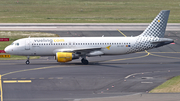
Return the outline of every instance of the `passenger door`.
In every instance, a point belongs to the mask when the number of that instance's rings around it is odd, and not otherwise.
[[[30,50],[30,40],[27,39],[25,43],[25,50]]]

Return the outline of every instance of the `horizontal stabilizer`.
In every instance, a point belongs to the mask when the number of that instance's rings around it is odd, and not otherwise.
[[[169,44],[174,42],[174,40],[172,39],[164,38],[160,38],[160,40],[151,42],[151,44],[157,44],[156,48],[157,47],[158,47]]]

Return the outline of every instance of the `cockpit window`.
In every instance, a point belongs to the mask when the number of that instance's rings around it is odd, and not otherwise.
[[[15,43],[16,46],[19,46],[19,43]]]
[[[10,44],[13,45],[14,45],[14,43]]]

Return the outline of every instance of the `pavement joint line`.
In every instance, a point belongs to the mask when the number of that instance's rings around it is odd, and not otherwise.
[[[38,78],[41,79],[45,79],[43,78]]]
[[[25,78],[20,78],[23,79],[27,79]]]
[[[8,78],[4,78],[2,79],[6,79]]]
[[[53,78],[47,78],[50,79],[55,79]]]
[[[11,78],[14,79],[18,79],[16,78]]]
[[[154,82],[142,82],[140,83],[152,84]]]
[[[56,79],[63,79],[63,77],[59,77]]]
[[[36,79],[34,78],[29,78],[32,79]]]

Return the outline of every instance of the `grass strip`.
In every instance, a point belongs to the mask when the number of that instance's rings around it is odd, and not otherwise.
[[[49,33],[35,32],[30,32],[14,31],[0,31],[0,38],[9,38],[10,40],[11,41],[4,42],[0,42],[0,50],[4,50],[5,47],[9,45],[14,41],[21,38],[26,38],[30,36],[31,37],[59,37],[58,35]],[[27,57],[25,56],[11,55],[11,57],[9,58],[0,58],[0,60],[18,60],[27,59]],[[41,56],[30,56],[30,59],[37,59]],[[1,55],[6,53],[0,53]]]
[[[180,23],[180,12],[179,14],[180,8],[180,1],[178,0],[0,0],[0,23],[147,23],[151,22],[158,13],[162,10],[171,10],[171,13],[169,19],[169,23]]]
[[[157,87],[150,91],[150,93],[179,93],[180,91],[180,76],[175,76],[177,77],[174,77],[171,79],[165,82],[161,85]]]

